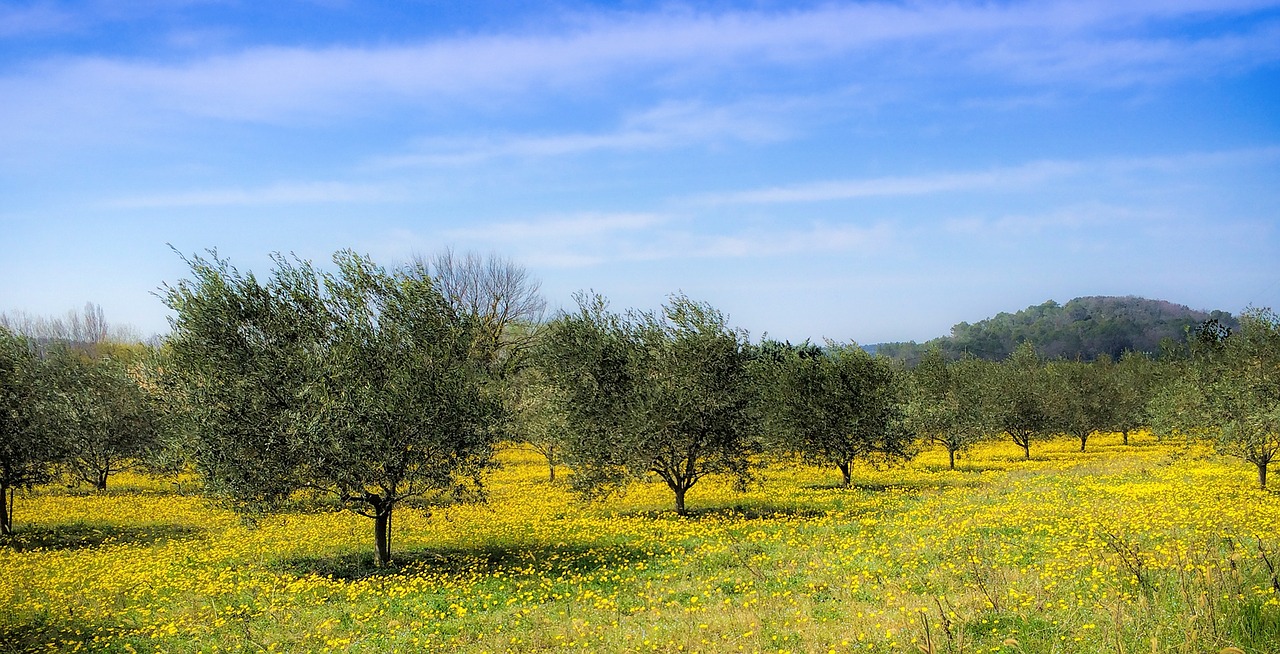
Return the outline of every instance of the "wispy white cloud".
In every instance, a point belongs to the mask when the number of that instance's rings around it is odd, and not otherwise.
[[[691,258],[751,258],[855,252],[869,252],[889,245],[894,239],[896,231],[887,223],[881,222],[870,224],[821,221],[794,223],[784,221],[780,224],[755,228],[727,234],[705,235],[694,233],[683,234],[673,243],[661,244],[635,257],[643,259]]]
[[[1083,167],[1081,163],[1044,161],[1027,164],[1021,166],[972,172],[956,172],[914,176],[895,176],[861,179],[823,181],[734,192],[704,195],[693,200],[701,204],[762,204],[812,202],[893,196],[906,196],[1000,188],[1019,189],[1038,184],[1050,179],[1079,172]]]
[[[781,99],[767,103],[756,101],[726,106],[710,106],[697,102],[665,102],[654,108],[625,117],[617,129],[592,133],[580,132],[539,135],[513,135],[506,138],[485,137],[470,139],[423,139],[412,153],[377,157],[369,162],[372,168],[389,168],[410,166],[471,164],[504,157],[533,158],[573,155],[601,151],[640,151],[672,148],[725,141],[760,143],[781,140],[791,131],[779,114],[789,111],[806,101]]]
[[[534,90],[581,89],[606,79],[652,86],[683,78],[688,89],[733,78],[722,73],[755,65],[796,66],[857,55],[845,74],[888,68],[910,75],[937,74],[963,64],[1023,81],[1064,81],[1096,87],[1151,74],[1191,74],[1209,65],[1248,68],[1276,61],[1280,53],[1274,24],[1201,38],[1146,35],[1151,22],[1230,16],[1277,4],[1273,1],[1062,2],[1027,4],[882,3],[836,4],[798,11],[705,13],[686,10],[638,14],[605,14],[550,33],[492,34],[380,47],[260,47],[173,62],[96,57],[61,59],[23,68],[10,67],[0,80],[0,94],[21,106],[28,99],[75,93],[80,113],[119,103],[182,115],[271,122],[384,110],[390,105],[466,101]],[[37,20],[11,11],[5,24],[17,26]],[[31,114],[20,109],[0,112],[0,116]]]
[[[610,263],[731,258],[745,258],[869,251],[884,247],[893,240],[896,231],[886,223],[865,224],[861,222],[821,221],[790,222],[785,220],[728,229],[708,229],[697,220],[668,214],[590,214],[500,223],[449,230],[445,235],[473,246],[494,248],[514,252],[519,259],[532,265],[553,268],[570,268],[596,266]]]
[[[1155,224],[1171,220],[1176,221],[1182,218],[1162,209],[1149,208],[1139,209],[1135,207],[1095,202],[1074,203],[1037,213],[1008,214],[996,216],[977,216],[951,217],[943,219],[939,225],[939,233],[952,237],[974,237],[989,241],[992,234],[999,234],[1011,244],[1022,244],[1024,238],[1050,232],[1071,232],[1087,235],[1096,235],[1100,226],[1110,226],[1115,229],[1120,223],[1141,223]],[[1117,247],[1130,247],[1127,243],[1113,245]]]
[[[550,240],[596,238],[616,235],[620,232],[634,232],[648,229],[668,222],[670,218],[659,214],[639,213],[590,213],[577,215],[554,217],[537,220],[523,220],[457,228],[447,231],[448,235],[460,238],[499,242],[537,242]]]
[[[466,226],[446,230],[443,235],[452,242],[460,242],[468,247],[510,252],[521,261],[536,268],[579,268],[596,266],[618,260],[619,248],[631,244],[649,242],[672,220],[670,216],[648,213],[581,213]]]
[[[878,197],[900,197],[944,193],[994,190],[1011,193],[1027,191],[1056,180],[1088,174],[1116,174],[1147,170],[1178,172],[1201,168],[1240,165],[1280,159],[1280,145],[1214,152],[1197,152],[1165,156],[1110,158],[1093,160],[1037,161],[1015,166],[975,171],[945,172],[921,175],[820,181],[731,192],[707,194],[690,199],[695,204],[770,204],[831,201]]]
[[[0,38],[30,38],[49,33],[62,32],[72,28],[77,22],[74,16],[49,4],[38,3],[26,6],[0,6]]]
[[[285,183],[255,188],[229,188],[170,193],[160,193],[111,199],[103,203],[107,208],[130,209],[188,207],[212,207],[336,203],[392,202],[405,199],[406,193],[402,190],[391,186],[376,184],[356,184],[340,182],[309,182],[305,183]]]
[[[1280,21],[1272,20],[1238,32],[1200,37],[1144,36],[1119,36],[1112,34],[1086,32],[1048,41],[1020,35],[1010,35],[991,47],[974,51],[968,59],[975,68],[1001,73],[1016,81],[1047,85],[1068,82],[1095,87],[1123,87],[1160,84],[1190,76],[1249,70],[1259,63],[1280,61]]]

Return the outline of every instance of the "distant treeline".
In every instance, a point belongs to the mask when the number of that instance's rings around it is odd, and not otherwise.
[[[1062,306],[1052,300],[1011,314],[1004,312],[973,324],[962,322],[952,327],[950,336],[939,337],[924,343],[898,342],[868,346],[868,350],[914,367],[929,349],[936,347],[950,360],[967,356],[993,361],[1005,360],[1022,342],[1032,342],[1042,357],[1076,360],[1092,360],[1103,354],[1117,360],[1126,350],[1158,355],[1163,341],[1184,344],[1188,331],[1212,319],[1226,327],[1236,329],[1236,318],[1225,311],[1197,311],[1171,302],[1134,297],[1091,296],[1073,299]]]

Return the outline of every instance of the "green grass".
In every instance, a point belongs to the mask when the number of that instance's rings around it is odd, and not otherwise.
[[[744,493],[707,481],[690,492],[691,517],[675,516],[665,487],[656,483],[594,505],[577,502],[560,483],[547,483],[543,463],[527,453],[509,452],[490,485],[490,504],[396,513],[393,565],[378,568],[372,560],[370,520],[307,507],[246,526],[222,508],[136,480],[102,495],[49,488],[19,498],[19,534],[0,542],[0,651],[309,651],[920,652],[931,643],[934,654],[992,652],[1141,653],[1201,653],[1235,646],[1251,654],[1275,651],[1280,638],[1280,596],[1265,557],[1280,563],[1280,496],[1252,489],[1252,470],[1183,446],[1101,436],[1082,457],[1069,439],[1036,444],[1037,461],[1021,461],[1010,444],[983,444],[961,461],[969,470],[947,471],[944,451],[931,451],[902,469],[857,469],[854,488],[839,488],[837,472],[791,465],[765,471],[764,483]]]

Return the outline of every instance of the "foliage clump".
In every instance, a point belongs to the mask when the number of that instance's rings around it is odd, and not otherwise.
[[[498,404],[483,382],[483,363],[472,356],[475,324],[451,305],[424,272],[405,269],[390,272],[348,251],[334,255],[335,273],[323,272],[308,263],[279,256],[267,281],[240,272],[224,259],[189,258],[192,278],[164,288],[164,301],[175,312],[169,344],[172,367],[171,383],[194,447],[194,460],[209,489],[248,510],[272,509],[301,489],[330,495],[352,510],[373,519],[377,562],[390,560],[390,523],[395,507],[406,500],[444,498],[475,486],[491,460]]]
[[[555,387],[553,393],[566,418],[565,458],[574,472],[570,482],[587,495],[607,493],[651,473],[661,479],[673,493],[676,512],[687,514],[686,493],[705,477],[722,473],[743,482],[749,479],[753,455],[759,448],[746,334],[729,328],[723,315],[708,305],[677,294],[658,312],[611,313],[602,297],[582,295],[576,312],[562,315],[548,325],[539,357]]]

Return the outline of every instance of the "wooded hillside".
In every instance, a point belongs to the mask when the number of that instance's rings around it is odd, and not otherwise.
[[[902,360],[913,366],[930,346],[938,346],[948,358],[957,358],[965,354],[988,360],[1003,360],[1022,342],[1032,342],[1042,357],[1089,360],[1103,354],[1117,359],[1126,349],[1153,354],[1158,353],[1162,339],[1185,342],[1187,329],[1212,318],[1233,329],[1237,321],[1230,313],[1219,311],[1204,312],[1170,302],[1137,297],[1091,296],[1078,298],[1061,305],[1053,300],[1012,313],[1003,312],[973,324],[962,322],[952,327],[950,336],[940,337],[922,344],[914,342],[885,343],[870,347],[878,354]]]

